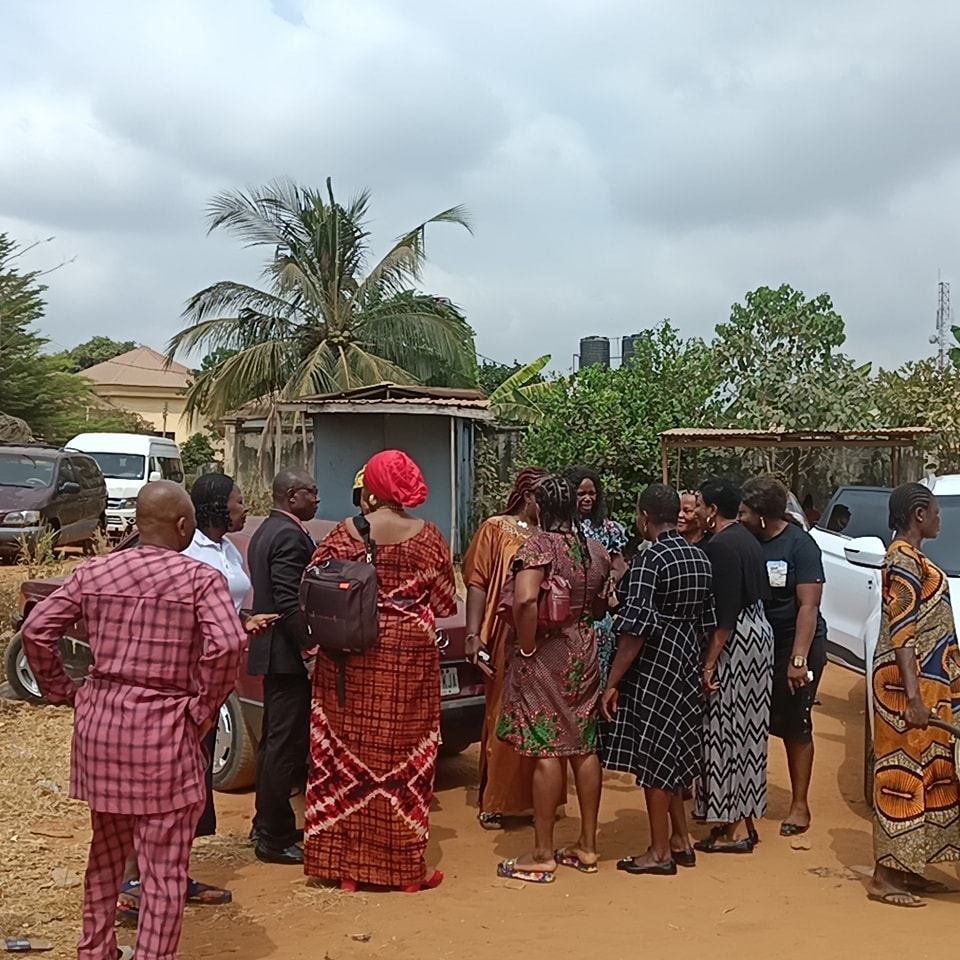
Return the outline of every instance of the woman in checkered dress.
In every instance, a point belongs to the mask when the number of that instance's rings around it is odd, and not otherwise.
[[[699,772],[702,746],[702,648],[705,635],[715,626],[711,564],[704,550],[689,544],[676,530],[681,501],[675,490],[659,483],[646,488],[638,502],[638,530],[651,545],[637,556],[620,585],[617,623],[618,646],[602,701],[604,716],[611,721],[602,742],[602,761],[608,769],[631,773],[645,792],[652,844],[646,853],[620,861],[617,868],[633,874],[674,875],[678,865],[694,865],[682,802],[682,790],[691,787]]]

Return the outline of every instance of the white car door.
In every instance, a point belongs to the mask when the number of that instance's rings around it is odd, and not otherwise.
[[[810,532],[821,549],[825,575],[821,612],[828,626],[828,654],[831,660],[861,672],[865,670],[865,639],[871,623],[875,624],[881,601],[881,573],[877,570],[849,563],[844,551],[853,538],[871,536],[888,541],[887,518],[889,491],[878,488],[847,488],[839,491],[819,525]]]

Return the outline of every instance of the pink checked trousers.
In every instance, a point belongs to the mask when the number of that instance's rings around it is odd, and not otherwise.
[[[136,849],[140,866],[141,898],[136,947],[137,960],[175,960],[181,934],[192,842],[205,804],[201,802],[178,810],[150,815],[122,815],[91,812],[93,832],[86,871],[83,910],[83,932],[78,947],[78,960],[116,960],[117,943],[114,929],[117,901],[122,883],[125,863],[129,854]]]

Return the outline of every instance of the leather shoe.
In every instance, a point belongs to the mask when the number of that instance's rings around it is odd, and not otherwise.
[[[304,865],[304,852],[299,846],[292,845],[282,850],[275,849],[258,842],[255,851],[255,855],[260,862],[288,865]]]
[[[253,827],[249,834],[249,840],[255,843],[259,843],[260,839],[259,828]],[[304,841],[304,829],[299,829],[294,831],[293,842],[298,844]]]
[[[690,848],[680,851],[673,851],[673,858],[678,866],[688,868],[696,867],[696,854],[694,848]]]
[[[671,860],[664,863],[652,864],[645,866],[638,866],[633,858],[626,858],[617,862],[616,868],[633,875],[674,876],[677,874],[677,865],[675,861]]]

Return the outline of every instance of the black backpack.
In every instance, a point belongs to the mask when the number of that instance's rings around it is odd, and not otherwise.
[[[371,539],[369,522],[362,515],[353,519],[366,547],[365,558],[357,561],[333,559],[307,567],[299,589],[299,603],[309,637],[322,653],[338,665],[337,695],[340,706],[345,705],[345,675],[347,658],[351,655],[363,654],[377,644],[379,627],[378,606],[378,579],[376,569],[376,543]]]

